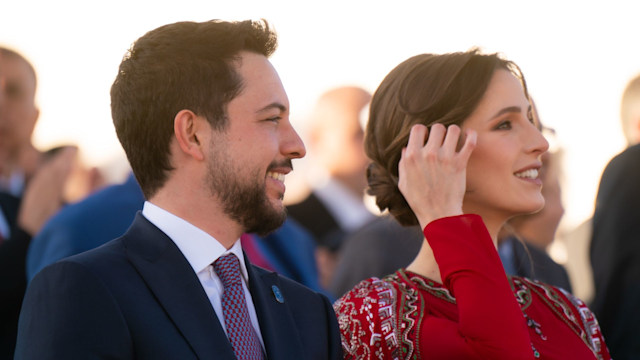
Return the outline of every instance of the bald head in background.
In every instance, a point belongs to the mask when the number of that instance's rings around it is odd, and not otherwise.
[[[364,191],[367,185],[366,168],[369,162],[364,151],[364,137],[363,124],[372,95],[364,89],[352,86],[341,86],[327,91],[318,99],[308,122],[307,149],[314,168],[323,172],[324,177],[314,177],[309,179],[313,189],[305,199],[287,207],[289,216],[306,228],[314,237],[317,243],[316,254],[321,286],[327,288],[332,278],[339,250],[346,235],[360,228],[375,217],[367,208],[364,202]]]
[[[621,115],[622,129],[626,139],[628,146],[634,145],[640,142],[640,74],[628,82],[623,94],[621,102]]]
[[[364,151],[363,144],[364,134],[361,121],[366,114],[371,97],[370,93],[363,89],[351,86],[334,88],[323,94],[317,102],[310,119],[308,145],[310,154],[316,163],[326,170],[329,176],[338,180],[357,196],[362,196],[366,185],[365,171],[368,161]]]

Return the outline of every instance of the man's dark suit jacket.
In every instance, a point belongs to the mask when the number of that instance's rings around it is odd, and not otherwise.
[[[630,147],[614,157],[605,168],[600,181],[592,223],[592,234],[590,248],[590,257],[595,288],[595,295],[590,308],[595,313],[613,359],[640,359],[640,178],[640,144]]]
[[[20,318],[15,359],[90,359],[94,358],[141,359],[235,359],[233,351],[197,276],[186,259],[171,239],[138,213],[131,227],[123,236],[100,247],[63,260],[44,269],[33,279],[28,288]],[[268,359],[342,359],[341,346],[337,322],[331,305],[325,297],[277,274],[249,264],[249,289],[253,298]],[[278,301],[276,287],[281,293],[285,301]]]

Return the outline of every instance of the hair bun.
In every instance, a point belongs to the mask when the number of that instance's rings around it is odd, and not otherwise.
[[[398,179],[378,163],[373,162],[369,164],[366,172],[368,183],[367,193],[375,197],[376,204],[381,211],[388,210],[401,225],[408,226],[413,226],[419,224],[417,219],[404,197],[398,188]]]

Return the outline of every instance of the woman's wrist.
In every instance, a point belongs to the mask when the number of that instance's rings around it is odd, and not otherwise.
[[[451,209],[449,210],[445,210],[438,212],[433,212],[433,211],[428,214],[418,215],[417,213],[416,216],[421,228],[424,231],[429,224],[438,220],[451,217],[459,216],[464,214],[461,209]]]

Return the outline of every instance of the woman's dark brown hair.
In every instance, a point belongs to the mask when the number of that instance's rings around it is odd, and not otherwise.
[[[525,81],[517,65],[501,58],[498,54],[481,54],[476,48],[466,52],[461,52],[438,55],[432,54],[423,54],[412,57],[401,63],[388,74],[373,95],[365,137],[365,151],[372,162],[367,169],[368,193],[375,196],[378,207],[383,211],[387,209],[402,225],[409,226],[418,224],[416,217],[397,187],[398,179],[398,165],[403,147],[407,144],[411,127],[416,124],[432,125],[438,122],[447,126],[453,124],[461,125],[473,112],[482,98],[496,70],[501,69],[508,70],[521,80],[525,94],[528,98]]]

